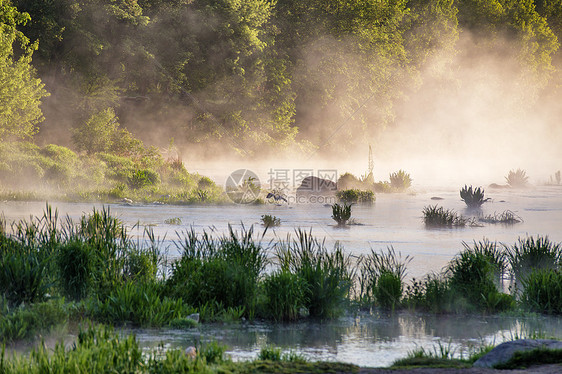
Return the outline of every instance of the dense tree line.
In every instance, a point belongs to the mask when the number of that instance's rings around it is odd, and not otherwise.
[[[517,78],[523,87],[538,91],[560,89],[562,62],[557,43],[562,39],[562,0],[224,0],[0,0],[0,139],[37,137],[47,142],[59,141],[88,152],[101,151],[127,152],[138,145],[133,136],[163,146],[173,137],[177,146],[204,144],[218,139],[233,152],[251,156],[257,150],[293,147],[310,150],[320,147],[322,152],[353,147],[363,141],[370,141],[395,120],[397,103],[408,99],[405,93],[423,84],[427,64],[440,56],[446,67],[457,54],[467,54],[459,40],[469,33],[479,51],[510,51],[506,57],[517,62]],[[95,133],[106,138],[93,143]],[[125,139],[117,149],[115,139]]]

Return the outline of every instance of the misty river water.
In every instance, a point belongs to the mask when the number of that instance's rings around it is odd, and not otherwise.
[[[544,186],[524,190],[486,189],[486,196],[493,200],[483,205],[482,214],[487,215],[511,210],[524,221],[515,225],[487,224],[476,227],[437,229],[426,228],[422,219],[424,206],[436,204],[468,216],[457,190],[437,189],[420,190],[410,194],[377,194],[375,203],[371,206],[353,206],[352,216],[358,224],[342,229],[334,225],[329,207],[309,204],[291,205],[174,206],[154,204],[109,204],[110,212],[129,226],[141,224],[130,232],[142,239],[143,226],[150,225],[171,259],[180,255],[173,242],[181,231],[192,228],[197,232],[214,229],[218,233],[226,233],[229,223],[235,228],[254,226],[259,237],[263,229],[260,224],[261,215],[270,214],[280,218],[282,225],[266,232],[262,241],[265,245],[275,239],[286,239],[296,228],[311,229],[315,236],[326,241],[329,248],[338,240],[349,254],[366,254],[373,250],[379,251],[391,246],[404,257],[413,257],[408,266],[408,278],[419,278],[430,272],[441,270],[463,247],[463,241],[470,244],[483,238],[509,245],[528,235],[546,235],[555,242],[562,242],[562,186]],[[348,316],[329,322],[302,322],[290,324],[278,324],[259,322],[243,322],[232,324],[206,324],[191,330],[158,329],[154,330],[134,329],[139,341],[147,348],[162,344],[166,347],[184,347],[201,342],[216,340],[228,346],[228,352],[234,360],[255,358],[261,348],[267,345],[302,354],[314,360],[335,360],[365,366],[387,366],[417,347],[432,349],[440,343],[454,348],[457,356],[483,341],[497,343],[529,331],[538,331],[553,337],[562,338],[562,318],[541,316],[442,316],[415,314],[401,312],[393,315],[364,313],[358,316]],[[0,202],[0,210],[8,222],[43,214],[45,202]],[[102,206],[84,203],[52,203],[61,214],[76,218]],[[181,218],[181,225],[171,225],[164,222],[172,218]]]

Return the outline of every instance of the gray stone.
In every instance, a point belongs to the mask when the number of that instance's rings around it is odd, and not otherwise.
[[[506,363],[512,357],[515,352],[532,350],[537,348],[558,349],[562,349],[562,341],[541,339],[536,340],[528,339],[520,339],[512,341],[505,342],[493,348],[490,352],[483,356],[474,363],[473,366],[478,367],[492,368],[496,365]]]

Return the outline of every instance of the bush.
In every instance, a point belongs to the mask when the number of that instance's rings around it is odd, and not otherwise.
[[[152,186],[156,185],[160,183],[160,177],[158,173],[152,170],[148,169],[136,169],[128,179],[128,184],[130,188],[137,189],[145,187]]]
[[[442,313],[451,311],[452,297],[448,278],[435,274],[428,274],[421,282],[413,278],[411,285],[406,285],[406,290],[405,303],[412,309],[420,309],[434,313]]]
[[[271,215],[262,215],[261,218],[263,226],[267,228],[272,227],[278,226],[281,224],[281,220],[275,216]]]

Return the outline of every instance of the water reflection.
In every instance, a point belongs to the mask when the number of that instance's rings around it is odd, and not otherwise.
[[[420,347],[431,350],[438,349],[439,344],[450,347],[457,357],[466,356],[470,349],[484,343],[498,344],[503,341],[522,336],[531,336],[535,331],[546,337],[562,338],[562,322],[559,318],[543,316],[518,317],[512,316],[443,316],[429,315],[406,312],[392,314],[364,314],[357,316],[347,316],[334,321],[318,322],[302,322],[291,324],[274,324],[261,322],[225,324],[211,324],[188,330],[133,330],[144,347],[155,347],[161,342],[167,347],[181,348],[215,340],[229,347],[228,352],[234,360],[254,359],[262,347],[269,346],[279,347],[285,352],[294,351],[314,360],[334,360],[352,363],[362,366],[388,366],[395,360],[406,356],[408,352]]]

